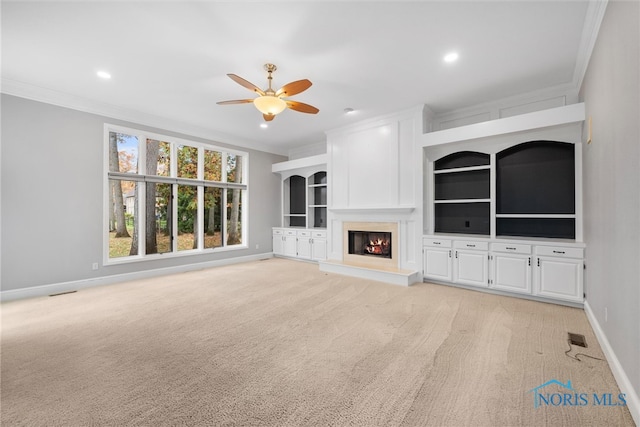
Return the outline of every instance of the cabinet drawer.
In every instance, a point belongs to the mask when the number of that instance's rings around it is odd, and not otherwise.
[[[535,251],[536,255],[549,256],[569,258],[583,258],[583,248],[560,247],[548,246],[536,246]]]
[[[437,247],[451,247],[451,240],[446,239],[430,238],[423,238],[423,244],[424,246]]]
[[[491,243],[491,250],[494,252],[516,253],[523,254],[531,254],[531,245],[519,244],[495,243]]]
[[[454,247],[460,249],[485,250],[488,250],[488,242],[476,241],[454,241]]]
[[[288,230],[284,230],[285,235],[288,236],[295,236],[297,235],[297,231],[295,230],[290,230],[286,229]]]
[[[283,235],[283,230],[281,229],[273,229],[273,235]]]
[[[326,238],[327,236],[327,235],[326,231],[313,231],[312,233],[312,237],[317,238]]]
[[[311,237],[311,231],[298,231],[297,234],[298,237]]]

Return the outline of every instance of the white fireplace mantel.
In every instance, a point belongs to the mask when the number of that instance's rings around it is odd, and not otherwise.
[[[329,208],[329,211],[340,214],[347,214],[351,213],[356,214],[374,214],[378,213],[383,214],[408,214],[412,213],[416,209],[413,207],[408,207],[398,206],[396,207],[369,207],[347,208]]]

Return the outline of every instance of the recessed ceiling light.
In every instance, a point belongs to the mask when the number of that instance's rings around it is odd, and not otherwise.
[[[260,127],[264,129],[268,128],[268,124],[266,123],[262,123],[261,122]]]
[[[111,76],[108,72],[104,71],[99,71],[95,74],[97,74],[97,76],[103,79],[107,80],[111,78]]]
[[[455,62],[459,57],[458,53],[456,52],[451,52],[446,55],[443,58],[445,62],[450,63]]]

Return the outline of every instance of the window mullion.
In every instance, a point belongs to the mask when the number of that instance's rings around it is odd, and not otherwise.
[[[137,208],[138,212],[138,225],[137,229],[138,237],[138,255],[143,256],[146,254],[146,199],[147,187],[146,183],[140,183],[138,187],[138,204]]]
[[[227,246],[227,226],[228,228],[227,221],[227,190],[223,188],[222,192],[221,203],[221,215],[222,219],[221,234],[221,238],[222,246],[225,247]]]
[[[198,224],[197,226],[198,236],[196,236],[198,243],[198,250],[204,250],[204,241],[205,237],[204,228],[204,213],[205,215],[204,206],[204,187],[201,185],[197,185],[197,218]]]

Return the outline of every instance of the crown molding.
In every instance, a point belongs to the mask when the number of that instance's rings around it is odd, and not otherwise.
[[[253,141],[241,139],[234,136],[214,131],[214,130],[187,124],[173,119],[162,117],[91,100],[74,95],[53,90],[10,79],[2,78],[0,82],[0,92],[5,94],[45,103],[88,113],[125,121],[135,124],[148,126],[172,132],[205,139],[213,142],[286,156],[288,152],[284,149]]]
[[[597,38],[601,24],[603,20],[608,0],[597,0],[589,2],[586,14],[579,48],[577,53],[576,64],[574,71],[573,81],[575,85],[576,90],[580,90]]]

